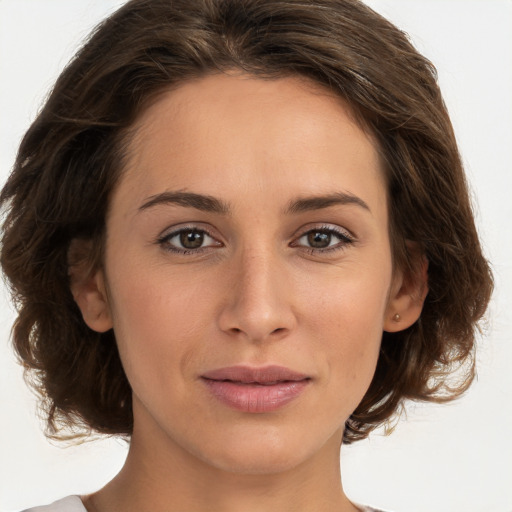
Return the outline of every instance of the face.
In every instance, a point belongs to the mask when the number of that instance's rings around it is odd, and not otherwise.
[[[260,473],[283,470],[313,458],[326,446],[340,446],[344,423],[361,400],[374,374],[383,330],[390,326],[399,303],[400,276],[392,271],[385,184],[376,149],[370,137],[357,126],[343,102],[323,89],[295,78],[266,81],[243,75],[213,75],[184,85],[160,97],[136,122],[136,133],[130,143],[126,170],[114,193],[108,217],[105,266],[95,277],[100,293],[106,297],[105,310],[87,323],[99,331],[113,326],[125,371],[133,390],[134,438],[169,450],[212,467],[238,472]]]

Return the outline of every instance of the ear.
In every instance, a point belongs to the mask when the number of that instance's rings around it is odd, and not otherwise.
[[[402,270],[396,270],[390,292],[388,303],[386,310],[383,329],[388,332],[396,332],[401,331],[411,326],[417,321],[421,314],[424,302],[428,292],[428,261],[417,245],[408,241],[406,244],[411,262],[411,266],[408,271]]]
[[[79,308],[86,324],[93,330],[99,332],[105,332],[112,328],[112,322],[110,309],[106,290],[104,273],[101,268],[94,268],[91,262],[94,250],[92,240],[72,239],[68,253],[68,272],[70,283],[70,287],[73,297]]]

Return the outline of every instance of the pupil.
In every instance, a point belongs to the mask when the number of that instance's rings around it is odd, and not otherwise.
[[[308,242],[312,247],[317,248],[323,248],[328,247],[331,241],[331,234],[322,232],[312,232],[308,234]]]
[[[180,233],[180,241],[183,247],[189,249],[199,248],[203,244],[204,238],[204,234],[200,232],[194,231],[186,231]]]

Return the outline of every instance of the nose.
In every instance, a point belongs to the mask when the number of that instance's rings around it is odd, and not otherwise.
[[[271,251],[247,249],[229,268],[230,277],[227,281],[229,285],[226,298],[219,315],[219,328],[233,337],[255,342],[281,338],[289,334],[295,326],[297,320],[293,305],[293,293],[289,281],[285,263],[278,256],[272,255]]]

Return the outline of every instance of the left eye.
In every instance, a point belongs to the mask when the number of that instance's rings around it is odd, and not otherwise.
[[[198,250],[211,246],[221,245],[203,230],[194,229],[188,228],[190,229],[183,229],[169,234],[161,238],[159,241],[168,250],[179,252],[184,252]]]
[[[323,250],[345,245],[353,242],[353,240],[348,233],[339,232],[336,230],[330,228],[328,229],[314,229],[307,232],[300,237],[295,245],[305,246],[314,250]]]

